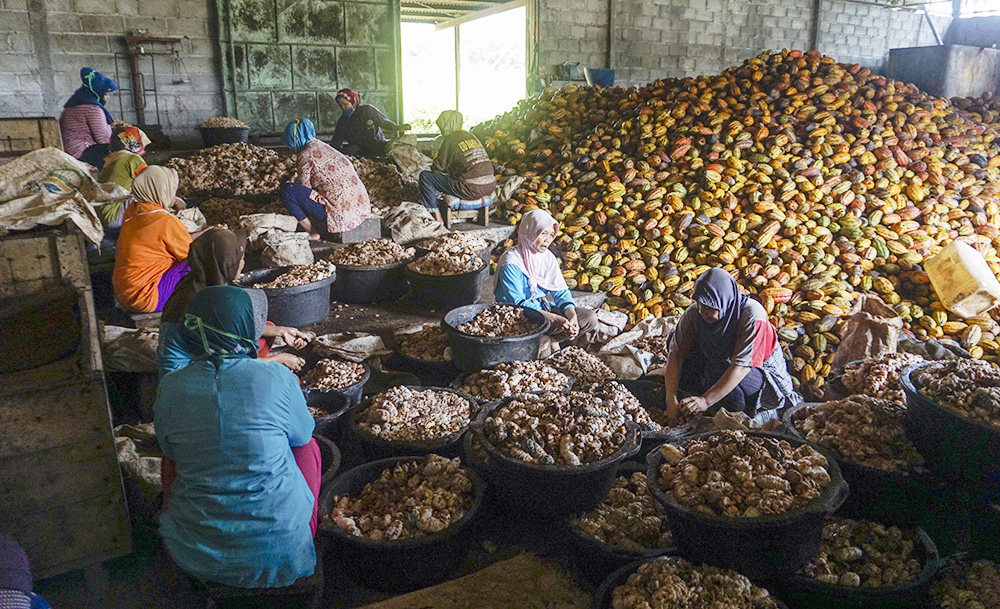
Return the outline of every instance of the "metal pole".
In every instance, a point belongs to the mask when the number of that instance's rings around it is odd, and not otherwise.
[[[460,26],[455,26],[454,29],[455,72],[455,106],[456,110],[459,110],[461,71],[460,35]]]
[[[952,0],[952,19],[959,19],[961,16],[963,8],[964,0]]]
[[[813,16],[810,45],[812,49],[819,50],[819,46],[822,18],[822,0],[813,0]]]
[[[615,69],[616,46],[617,38],[616,34],[617,26],[617,14],[615,8],[616,0],[608,0],[608,29],[607,46],[608,50],[607,61],[607,65],[608,69]]]

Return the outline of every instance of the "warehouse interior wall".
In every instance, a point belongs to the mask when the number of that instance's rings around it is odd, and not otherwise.
[[[922,14],[839,0],[543,0],[532,17],[538,25],[538,61],[543,67],[574,60],[595,68],[608,66],[608,21],[615,21],[612,62],[618,71],[618,85],[641,85],[657,78],[716,73],[766,49],[815,47],[839,60],[884,70],[889,48],[934,45],[936,39]],[[197,140],[196,126],[208,118],[226,113],[216,0],[0,0],[0,97],[0,116],[58,116],[64,102],[79,84],[79,68],[88,65],[113,76],[118,54],[120,75],[127,75],[122,34],[142,29],[152,36],[179,36],[183,64],[175,75],[171,61],[157,59],[159,118],[165,132],[176,140]],[[390,47],[376,20],[363,20],[364,32],[344,32],[345,55],[333,54],[337,86],[352,86],[368,93],[369,100],[386,105],[391,115],[400,111],[386,77],[400,52]],[[957,20],[955,33],[947,35],[950,18],[936,16],[932,19],[939,34],[959,44],[986,44],[1000,31],[995,17]],[[344,6],[344,23],[358,22],[357,12],[391,0],[273,0],[282,7],[311,12],[313,6]],[[301,71],[300,78],[327,81],[309,84],[318,112],[330,106],[320,104],[319,93],[335,86],[330,74]],[[281,122],[283,108],[302,108],[281,98],[276,105],[270,89],[272,127]],[[124,119],[133,120],[129,93],[120,94]],[[287,65],[294,66],[297,55],[294,42],[288,42]],[[118,99],[111,100],[111,110],[118,115]],[[335,119],[336,109],[326,114],[327,123]],[[261,67],[271,70],[273,62],[267,61]]]
[[[0,89],[0,116],[58,116],[64,103],[80,84],[79,69],[88,65],[115,78],[117,54],[119,83],[123,91],[113,95],[108,106],[114,115],[119,116],[119,101],[124,120],[135,120],[129,92],[128,67],[123,38],[126,32],[145,30],[149,36],[179,37],[181,65],[166,56],[156,56],[158,102],[160,107],[160,122],[165,132],[176,140],[194,140],[197,136],[196,127],[206,119],[224,113],[218,58],[212,35],[215,19],[208,0],[0,0],[0,78],[6,85]]]
[[[539,64],[548,69],[569,60],[590,67],[608,67],[608,22],[614,22],[612,67],[616,68],[616,85],[641,85],[660,77],[678,77],[718,73],[768,49],[806,49],[814,47],[844,63],[857,63],[877,69],[884,68],[890,48],[933,45],[937,42],[921,12],[897,11],[866,3],[830,0],[545,0],[539,12]],[[939,35],[944,36],[951,18],[932,16]]]

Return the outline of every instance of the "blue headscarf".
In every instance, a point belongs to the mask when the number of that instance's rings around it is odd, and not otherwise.
[[[705,322],[700,314],[695,317],[698,330],[698,344],[703,354],[710,360],[726,359],[732,356],[733,351],[742,313],[748,297],[740,292],[736,282],[730,274],[719,268],[712,268],[701,275],[695,282],[692,298],[698,303],[719,311],[721,317],[714,323]]]
[[[113,122],[110,114],[103,104],[102,100],[105,94],[119,89],[118,85],[111,79],[90,67],[81,68],[80,74],[83,85],[77,89],[63,107],[67,108],[87,104],[97,105],[104,112],[108,125]]]
[[[282,141],[285,146],[296,152],[302,149],[305,145],[316,137],[316,132],[315,127],[311,120],[307,118],[301,118],[289,123],[284,130],[282,137]]]
[[[193,295],[187,308],[182,335],[182,343],[195,360],[256,357],[257,345],[254,339],[255,334],[254,313],[250,295],[244,289],[233,286],[209,286]]]

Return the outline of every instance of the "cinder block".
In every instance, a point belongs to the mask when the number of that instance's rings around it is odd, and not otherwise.
[[[117,4],[116,0],[75,0],[74,5],[75,12],[82,13],[107,14],[114,14],[117,10]],[[69,9],[68,12],[74,9]]]
[[[65,34],[54,38],[56,39],[56,46],[61,52],[69,54],[106,54],[110,52],[108,37],[104,35]]]
[[[26,65],[22,62],[28,61],[37,68],[37,58],[34,54],[34,43],[29,33],[10,33],[5,36],[6,48],[8,53],[15,54],[29,54],[31,57],[23,58],[21,65]],[[8,60],[14,60],[14,57],[8,57]]]
[[[117,13],[123,16],[131,16],[139,14],[139,0],[117,0]]]
[[[6,10],[0,13],[0,32],[6,33],[11,32],[27,32],[29,29],[29,24],[28,13],[24,11]]]
[[[80,23],[80,31],[86,32],[116,34],[121,35],[125,33],[124,20],[121,16],[109,15],[81,15],[79,19]]]
[[[0,0],[0,9],[14,11],[24,11],[28,10],[27,0]]]
[[[188,19],[184,18],[178,19],[168,18],[166,21],[168,34],[172,36],[185,36],[207,38],[209,34],[208,22],[207,19]]]
[[[177,4],[171,0],[160,0],[158,1],[143,1],[139,3],[138,7],[140,15],[159,17],[178,17]]]

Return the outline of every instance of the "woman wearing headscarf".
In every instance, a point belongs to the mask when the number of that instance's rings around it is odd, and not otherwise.
[[[422,171],[419,176],[420,203],[441,221],[437,199],[440,194],[448,194],[464,200],[473,200],[491,196],[495,190],[496,182],[492,164],[486,150],[480,141],[471,133],[462,129],[463,117],[459,111],[448,110],[441,113],[436,122],[443,136],[439,150],[430,170]]]
[[[113,128],[110,143],[110,153],[105,157],[103,166],[98,175],[98,181],[118,184],[127,190],[131,191],[135,178],[147,165],[142,157],[145,153],[145,136],[138,128],[131,126],[118,126]],[[97,206],[96,210],[105,228],[118,229],[121,225],[126,201]]]
[[[354,229],[371,216],[371,205],[368,193],[349,159],[332,147],[318,139],[312,121],[304,117],[288,124],[283,133],[282,142],[297,154],[298,183],[285,182],[281,185],[279,195],[285,207],[297,220],[300,228],[309,233],[309,239],[320,239],[320,233],[314,222],[324,225],[330,233],[338,233]]]
[[[117,84],[111,79],[92,68],[84,67],[80,72],[82,83],[66,103],[59,119],[64,151],[76,158],[100,169],[109,151],[109,144],[112,133],[111,127],[112,118],[105,106],[109,93],[119,90]]]
[[[168,211],[174,204],[179,177],[174,169],[157,166],[149,166],[137,176],[133,184],[133,202],[126,207],[117,244],[113,277],[115,295],[121,305],[131,312],[160,312],[178,283],[190,270],[187,259],[192,237],[183,223]]]
[[[158,355],[158,367],[161,378],[168,373],[186,367],[194,357],[182,339],[184,318],[189,304],[196,294],[208,287],[231,285],[243,270],[246,235],[221,228],[212,228],[192,242],[189,250],[188,261],[191,271],[182,278],[163,308],[160,324]],[[291,353],[270,354],[270,345],[279,335],[290,348],[301,349],[308,344],[309,336],[296,328],[276,325],[266,321],[268,308],[265,293],[260,289],[244,288],[251,297],[254,321],[254,339],[258,345],[257,353],[259,361],[275,361],[294,371],[300,370],[304,364],[304,359]]]
[[[707,271],[696,280],[693,293],[694,303],[684,312],[670,341],[665,376],[667,416],[673,420],[682,411],[690,415],[710,414],[722,409],[743,412],[761,424],[778,417],[778,409],[798,403],[803,399],[794,390],[775,329],[768,319],[763,306],[742,293],[731,275],[721,269],[715,268]]]
[[[388,140],[382,130],[405,131],[411,128],[409,124],[398,125],[390,120],[387,116],[374,106],[360,103],[360,96],[355,90],[343,89],[337,92],[335,99],[343,112],[338,120],[332,140],[334,147],[345,154],[358,157],[384,156]]]
[[[589,342],[592,332],[598,329],[599,323],[595,311],[587,308],[578,308],[562,275],[555,255],[548,249],[558,232],[558,222],[545,210],[537,209],[524,214],[518,227],[517,244],[502,255],[498,261],[496,284],[494,293],[496,302],[523,306],[539,311],[551,324],[550,334],[557,340],[573,340],[579,335]]]
[[[284,587],[314,572],[316,558],[313,539],[316,530],[321,469],[320,450],[312,436],[314,425],[296,376],[278,363],[257,361],[253,307],[248,292],[233,286],[211,286],[194,294],[185,317],[183,338],[196,359],[189,365],[162,378],[153,411],[156,436],[165,456],[173,461],[176,472],[164,471],[165,510],[160,517],[160,534],[173,560],[188,573],[201,580],[245,588]]]

